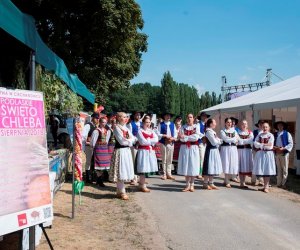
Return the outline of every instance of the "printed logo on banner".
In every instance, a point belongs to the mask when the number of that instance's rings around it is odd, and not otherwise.
[[[40,215],[40,212],[36,211],[32,211],[34,212],[31,212],[30,217],[31,215],[31,218],[35,219],[33,220],[39,219]]]
[[[18,221],[19,227],[26,225],[27,225],[27,218],[26,213],[22,213],[24,214],[19,214],[18,217]]]

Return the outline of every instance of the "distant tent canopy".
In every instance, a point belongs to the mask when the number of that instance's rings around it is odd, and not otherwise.
[[[87,99],[92,105],[95,101],[95,97],[79,79],[76,74],[70,74],[63,60],[60,58],[50,49],[47,46],[42,40],[37,30],[35,25],[35,21],[32,17],[21,12],[11,1],[7,0],[1,0],[0,5],[0,27],[5,31],[35,51],[36,55],[36,60],[39,64],[43,65],[46,69],[52,71],[62,80],[76,93]]]
[[[259,90],[237,98],[214,106],[203,110],[204,111],[209,113],[228,112],[239,112],[249,110],[259,110],[273,108],[279,108],[297,106],[300,102],[300,76],[296,76],[286,80],[267,87],[263,88]]]

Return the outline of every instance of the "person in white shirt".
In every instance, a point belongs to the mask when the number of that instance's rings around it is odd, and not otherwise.
[[[220,175],[222,172],[222,164],[220,155],[219,151],[219,147],[222,143],[221,139],[217,137],[216,133],[214,130],[216,127],[216,121],[213,119],[208,119],[206,123],[206,127],[205,136],[207,140],[207,142],[204,159],[203,168],[203,173],[204,183],[203,188],[209,190],[218,190],[218,188],[214,185],[213,181],[213,177],[216,176]]]
[[[175,179],[172,175],[171,170],[172,172],[172,165],[174,149],[174,141],[176,140],[177,136],[177,132],[174,123],[170,121],[172,114],[167,112],[163,114],[164,120],[163,122],[159,123],[157,131],[158,136],[160,144],[162,163],[163,170],[163,174],[161,177],[162,180],[171,179],[171,180],[175,180]]]
[[[91,140],[90,144],[93,150],[94,156],[94,169],[96,170],[97,176],[97,184],[101,187],[105,187],[102,176],[105,170],[109,170],[110,166],[110,161],[111,157],[109,152],[108,149],[108,143],[111,136],[111,130],[106,128],[106,125],[107,121],[105,117],[101,117],[100,120],[98,128],[97,128],[93,131]]]
[[[198,140],[204,136],[200,131],[200,127],[196,124],[194,124],[194,114],[187,114],[187,123],[182,127],[178,136],[181,142],[179,154],[178,165],[178,169],[177,174],[185,176],[186,183],[186,187],[181,191],[185,192],[189,191],[194,193],[194,183],[195,177],[199,175],[200,161],[199,148],[199,144]]]
[[[288,176],[289,158],[289,154],[291,151],[293,147],[293,140],[291,135],[287,130],[287,125],[284,121],[279,121],[274,124],[274,128],[278,131],[275,135],[275,140],[274,147],[276,155],[275,160],[276,158],[277,172],[277,186],[285,188],[286,183]]]
[[[151,128],[151,121],[150,117],[146,116],[145,116],[143,120],[143,126],[138,132],[137,136],[139,144],[138,149],[136,165],[137,163],[137,173],[140,177],[139,186],[140,184],[140,190],[143,192],[150,192],[146,185],[145,179],[147,174],[155,172],[159,171],[158,170],[157,160],[154,149],[154,145],[158,142],[158,138]]]
[[[269,193],[269,185],[270,177],[276,175],[276,170],[275,159],[273,150],[274,142],[274,137],[272,133],[270,133],[270,127],[269,125],[266,121],[263,125],[263,130],[256,138],[254,142],[254,147],[258,150],[255,155],[254,162],[253,172],[256,176],[260,176],[263,177],[264,181],[264,188],[260,190],[266,192],[264,193]]]
[[[83,130],[82,139],[83,149],[86,155],[86,181],[87,183],[91,183],[91,169],[93,153],[93,149],[90,144],[91,139],[93,131],[98,127],[99,123],[99,119],[100,117],[98,113],[93,113],[91,116],[91,121],[86,123],[84,126]]]
[[[234,127],[232,127],[232,121],[230,118],[226,118],[225,121],[225,128],[220,132],[221,134],[221,140],[222,138],[223,142],[221,145],[220,153],[221,157],[222,165],[225,176],[224,184],[227,188],[231,188],[230,182],[230,178],[232,175],[235,176],[238,174],[238,168],[239,170],[238,161],[238,156],[237,145],[239,138],[238,134]]]
[[[204,138],[200,139],[199,140],[199,147],[200,161],[200,165],[199,174],[197,177],[198,179],[202,179],[203,164],[204,160],[205,150],[206,145],[204,139]],[[210,116],[205,112],[201,112],[199,116],[198,115],[199,125],[198,125],[200,129],[200,133],[204,134],[205,132],[205,124],[207,120]]]
[[[179,152],[180,150],[181,142],[179,138],[177,137],[175,141],[174,142],[174,147],[173,158],[173,162],[178,163]],[[175,124],[175,128],[178,136],[178,134],[179,134],[182,126],[182,118],[181,116],[177,116],[175,119],[174,124]],[[175,165],[174,168],[176,167]]]
[[[254,125],[258,128],[253,130],[253,142],[254,142],[256,138],[263,130],[262,128],[265,121],[263,120],[258,120],[258,122]],[[258,178],[258,184],[259,186],[263,186],[264,185],[263,180],[263,179],[264,178],[260,177],[255,176],[252,172],[251,185],[255,186],[256,185],[256,181]],[[254,159],[255,155],[255,154],[257,150],[254,146],[253,148],[253,152],[252,150],[253,156]]]
[[[117,183],[117,197],[123,200],[128,200],[129,198],[126,192],[124,182],[131,181],[134,177],[134,169],[132,157],[130,147],[135,143],[136,139],[129,130],[126,125],[127,117],[126,113],[122,112],[117,112],[117,119],[118,123],[114,129],[113,133],[116,139],[115,148],[112,156],[110,169],[110,173],[109,175],[110,181]]]
[[[253,137],[254,137],[252,132],[248,128],[248,124],[246,120],[242,120],[240,125],[240,129],[238,131],[239,139],[237,147],[238,149],[239,169],[240,183],[240,187],[243,188],[248,188],[245,183],[246,179],[246,176],[252,177],[253,163],[253,155],[252,151]]]
[[[135,162],[138,149],[138,145],[137,136],[139,130],[142,126],[142,123],[141,116],[144,115],[142,112],[138,111],[133,111],[131,116],[131,120],[127,125],[127,127],[136,139],[136,143],[135,143],[131,146],[131,150],[133,161],[134,162]],[[137,178],[136,174],[133,180],[132,179],[130,184],[132,185],[136,185],[137,183]]]

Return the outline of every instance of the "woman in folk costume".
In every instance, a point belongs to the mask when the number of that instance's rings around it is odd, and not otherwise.
[[[128,197],[126,193],[124,182],[128,182],[134,178],[134,169],[132,157],[130,148],[135,142],[135,138],[126,126],[127,116],[125,112],[118,112],[117,115],[117,121],[118,123],[114,129],[114,135],[116,139],[115,148],[112,157],[111,161],[110,176],[110,180],[117,183],[117,197],[123,200],[128,200]]]
[[[252,177],[253,163],[253,155],[252,151],[253,137],[254,137],[252,132],[248,128],[248,124],[246,120],[242,120],[239,132],[238,133],[239,137],[238,146],[237,145],[238,151],[239,167],[240,183],[240,187],[243,188],[247,188],[249,187],[245,185],[246,176]]]
[[[106,118],[102,117],[100,119],[98,128],[93,131],[91,141],[91,146],[93,147],[94,153],[94,167],[96,171],[97,175],[98,178],[97,183],[99,186],[103,187],[106,185],[104,185],[102,177],[103,171],[108,170],[110,167],[110,155],[108,151],[108,143],[111,135],[111,131],[106,128],[106,124],[107,122]]]
[[[156,134],[152,131],[151,126],[151,121],[150,119],[147,115],[143,120],[143,126],[138,132],[137,136],[139,144],[138,149],[136,164],[137,164],[137,174],[140,175],[140,182],[139,180],[140,190],[143,192],[150,192],[150,191],[147,187],[145,181],[145,174],[150,173],[157,172],[158,170],[157,160],[153,146],[158,142],[158,138]]]
[[[185,176],[186,183],[186,187],[181,191],[185,192],[189,191],[194,193],[194,182],[195,178],[199,175],[200,159],[199,150],[199,146],[198,140],[204,136],[204,135],[200,133],[200,129],[198,125],[194,123],[194,114],[187,114],[187,123],[182,127],[178,136],[181,142],[178,163],[178,169],[177,174]]]
[[[271,127],[269,125],[266,121],[263,125],[263,130],[256,138],[254,142],[254,146],[257,150],[256,155],[255,153],[253,172],[256,176],[262,176],[264,180],[264,188],[260,190],[263,191],[267,193],[269,192],[269,186],[270,176],[275,176],[276,174],[276,170],[275,159],[273,150],[274,142],[274,138],[273,134],[269,132]]]
[[[201,138],[203,139],[199,139],[199,147],[200,161],[200,165],[199,174],[197,178],[200,179],[202,179],[203,164],[204,160],[205,150],[205,143],[204,139],[206,138]],[[207,120],[210,116],[205,112],[201,112],[199,116],[197,117],[199,121],[199,123],[200,133],[204,134],[205,132],[205,124]]]
[[[235,177],[238,173],[239,168],[238,163],[238,156],[237,145],[239,138],[238,134],[235,129],[232,125],[232,121],[230,118],[226,118],[225,121],[225,127],[221,132],[221,138],[223,142],[221,146],[220,152],[222,163],[223,171],[225,175],[224,185],[228,188],[231,188],[230,182],[230,178],[233,174]]]
[[[262,128],[265,121],[263,120],[258,120],[258,122],[254,125],[258,128],[253,130],[253,136],[254,134],[253,142],[253,144],[256,138],[263,130]],[[257,179],[258,181],[258,185],[260,186],[264,186],[263,179],[264,178],[260,177],[255,176],[252,172],[251,185],[255,186],[256,184]],[[253,155],[253,159],[255,158],[255,154],[257,150],[254,146],[252,151]]]
[[[206,146],[204,158],[203,169],[204,184],[202,188],[210,190],[214,189],[218,189],[213,183],[213,177],[216,176],[220,175],[222,172],[222,164],[218,147],[222,144],[222,140],[221,139],[217,137],[216,133],[214,130],[216,127],[216,121],[213,119],[208,119],[206,123],[205,138],[206,136]]]
[[[115,138],[113,134],[113,131],[116,126],[116,117],[117,116],[113,115],[111,117],[110,115],[109,123],[107,127],[111,132],[111,134],[108,144],[108,151],[110,155],[110,159],[111,158],[114,150],[115,144]]]

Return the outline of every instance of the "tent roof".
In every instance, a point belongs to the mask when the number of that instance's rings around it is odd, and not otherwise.
[[[263,88],[259,90],[237,98],[214,106],[202,111],[213,113],[221,111],[232,112],[236,112],[250,110],[256,110],[272,108],[277,108],[295,106],[300,103],[300,75],[293,77],[286,80],[267,87]]]

